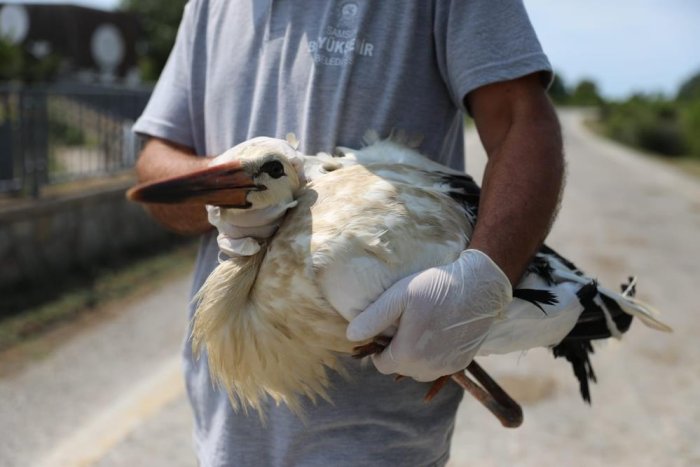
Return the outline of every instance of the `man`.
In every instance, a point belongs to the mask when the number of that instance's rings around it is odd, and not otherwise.
[[[544,91],[552,72],[519,0],[426,1],[314,0],[303,2],[263,0],[191,0],[186,8],[174,49],[135,131],[150,137],[136,166],[142,181],[185,173],[208,164],[203,155],[216,155],[254,136],[282,137],[294,131],[307,155],[341,146],[359,147],[368,128],[387,136],[393,128],[425,136],[420,151],[441,163],[463,170],[463,117],[470,111],[489,157],[484,180],[479,220],[469,249],[454,265],[429,270],[395,284],[349,326],[349,338],[379,333],[389,320],[401,319],[392,347],[375,359],[376,368],[385,373],[397,372],[416,378],[397,383],[371,366],[347,361],[350,379],[332,375],[332,403],[306,401],[306,421],[270,403],[264,425],[257,414],[233,413],[225,393],[211,386],[205,359],[193,360],[188,341],[184,348],[187,387],[195,418],[194,436],[200,465],[444,465],[447,461],[455,412],[463,393],[450,384],[428,405],[420,400],[430,384],[420,383],[467,365],[487,333],[491,321],[510,300],[511,287],[546,234],[557,203],[562,177],[561,141],[557,119]],[[171,229],[188,234],[203,234],[193,288],[196,292],[217,263],[218,246],[204,210],[182,206],[151,206],[152,214]]]

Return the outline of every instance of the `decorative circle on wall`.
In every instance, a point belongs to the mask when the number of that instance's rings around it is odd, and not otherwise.
[[[97,64],[101,71],[110,72],[114,70],[121,62],[124,56],[125,50],[125,43],[121,33],[118,28],[111,24],[102,24],[95,29],[91,39],[91,50],[93,58]]]
[[[27,36],[29,29],[29,16],[25,7],[20,5],[8,4],[0,9],[0,36],[14,44],[21,43]]]

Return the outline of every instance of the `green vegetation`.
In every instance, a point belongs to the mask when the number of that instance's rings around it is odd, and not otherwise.
[[[143,50],[140,55],[139,62],[142,79],[146,81],[156,81],[167,60],[175,40],[178,28],[187,0],[121,0],[120,9],[135,14],[140,20],[144,33]]]
[[[59,57],[53,54],[40,58],[36,57],[21,47],[13,44],[0,36],[0,82],[5,81],[13,81],[27,83],[44,82],[49,81],[55,76],[59,69],[61,61]]]
[[[86,138],[84,133],[80,128],[66,123],[60,120],[54,120],[49,122],[49,137],[52,145],[69,146],[83,146],[86,142]]]
[[[164,67],[175,40],[178,28],[187,0],[120,0],[120,10],[134,14],[140,22],[143,34],[138,45],[139,65],[143,81],[156,81]],[[53,81],[60,69],[64,60],[58,55],[51,53],[45,56],[38,57],[31,53],[28,47],[14,44],[5,38],[0,37],[0,82],[40,83]]]
[[[19,76],[22,68],[23,60],[21,49],[15,46],[5,39],[0,36],[0,81],[6,81],[11,80]]]
[[[572,89],[568,88],[560,77],[556,78],[550,90],[550,96],[559,105],[593,106],[598,108],[600,116],[598,126],[603,134],[622,143],[663,156],[676,158],[689,156],[700,161],[700,72],[681,85],[676,96],[671,98],[661,95],[652,95],[636,94],[623,101],[607,101],[600,96],[593,80],[583,80]]]
[[[565,84],[563,79],[556,73],[554,79],[550,87],[549,92],[551,98],[557,105],[582,106],[600,106],[604,101],[600,95],[596,83],[590,79],[583,79],[577,85],[571,89]]]
[[[690,154],[689,132],[686,132],[686,124],[685,109],[676,102],[666,100],[661,97],[651,97],[640,95],[636,95],[625,101],[604,104],[601,108],[600,118],[603,130],[606,135],[625,144],[665,156],[674,157]]]

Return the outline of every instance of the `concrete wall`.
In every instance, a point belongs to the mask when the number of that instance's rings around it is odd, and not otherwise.
[[[90,191],[27,202],[19,202],[0,208],[0,290],[19,285],[37,285],[46,284],[73,270],[89,270],[101,264],[115,261],[121,256],[139,249],[144,250],[164,242],[173,241],[176,237],[165,230],[149,217],[141,206],[127,201],[124,194],[131,182],[123,182],[116,186],[97,188]]]

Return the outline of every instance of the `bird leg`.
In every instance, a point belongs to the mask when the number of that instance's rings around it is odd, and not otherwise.
[[[480,387],[467,377],[464,371],[455,373],[450,376],[453,380],[478,400],[497,417],[503,426],[509,428],[517,428],[523,423],[523,416],[522,409],[518,403],[514,400],[487,374],[483,368],[474,361],[468,365],[467,369],[481,385]]]
[[[373,339],[373,341],[366,344],[354,347],[352,357],[356,359],[361,359],[376,353],[383,351],[389,344],[391,340],[391,337],[383,336],[378,336]]]
[[[441,377],[434,381],[431,387],[424,397],[424,402],[430,402],[440,391],[449,381],[451,379],[451,375],[446,375]]]
[[[480,385],[470,379],[463,370],[450,375],[443,376],[434,381],[431,387],[424,397],[426,401],[432,400],[435,396],[447,383],[450,379],[467,391],[497,417],[504,427],[515,428],[521,425],[523,420],[522,408],[487,374],[484,369],[473,360],[466,369],[473,375]],[[374,341],[354,348],[353,357],[359,359],[383,351],[392,339],[385,336],[378,336]]]

